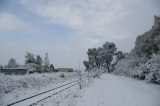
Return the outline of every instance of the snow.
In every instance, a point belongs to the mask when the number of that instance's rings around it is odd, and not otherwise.
[[[76,106],[78,98],[79,99],[81,94],[81,90],[80,92],[79,87],[77,85],[71,88],[66,90],[67,91],[62,92],[57,95],[52,96],[52,97],[42,101],[34,105],[37,106]]]
[[[32,103],[36,103],[36,102],[41,100],[47,97],[52,95],[53,94],[58,92],[62,90],[75,84],[77,83],[74,83],[70,85],[67,85],[58,89],[56,89],[52,91],[46,93],[42,95],[40,95],[36,97],[26,100],[22,102],[18,103],[12,106],[28,106],[32,104]],[[57,86],[53,86],[53,88],[55,88],[59,86],[61,85],[59,85]],[[41,90],[41,92],[42,92],[42,91]]]
[[[84,90],[82,98],[79,99],[76,106],[160,106],[160,87],[157,85],[152,84],[148,84],[144,82],[128,78],[127,78],[123,76],[118,76],[107,74],[105,74],[103,75],[87,88]]]
[[[141,80],[145,80],[146,82],[157,83],[155,84],[160,84],[160,55],[158,54],[153,54],[150,59],[144,58],[136,58],[132,56],[128,55],[127,54],[125,58],[118,61],[114,68],[113,73],[119,75],[125,75],[125,76],[137,78]]]
[[[160,100],[159,102],[160,94],[160,86],[142,81],[122,76],[118,76],[110,74],[104,74],[98,78],[93,79],[89,85],[87,82],[88,81],[85,75],[84,78],[83,76],[84,81],[82,81],[84,85],[83,84],[83,89],[80,90],[78,85],[75,86],[49,98],[41,101],[33,105],[36,106],[160,106]],[[4,106],[5,105],[13,102],[42,92],[56,87],[69,82],[73,81],[78,78],[77,73],[65,73],[65,77],[64,79],[59,77],[60,73],[54,74],[36,74],[24,76],[13,76],[10,78],[11,76],[6,76],[1,75],[1,77],[11,80],[17,81],[21,80],[26,81],[27,84],[29,84],[28,80],[24,80],[30,77],[32,84],[28,85],[28,89],[23,87],[17,88],[7,94],[3,95],[0,99],[0,106]],[[15,106],[27,106],[30,104],[61,90],[71,85],[56,90],[40,96],[21,103],[14,105]],[[49,81],[51,77],[55,78],[53,79]],[[41,85],[37,82],[37,81],[41,82]],[[47,84],[42,84],[43,83],[49,83]]]
[[[79,78],[77,74],[78,73],[72,72],[74,73],[64,73],[65,77],[66,78],[62,78],[60,77],[61,73],[51,73],[35,74],[20,76],[14,75],[8,76],[10,75],[0,75],[0,106],[6,105],[13,102],[17,101],[42,92],[53,88],[57,86],[59,86],[65,83],[73,81],[78,79]]]

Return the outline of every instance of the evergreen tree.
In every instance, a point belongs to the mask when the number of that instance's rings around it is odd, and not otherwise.
[[[43,62],[43,61],[40,55],[37,55],[36,60],[37,65],[38,65],[42,66]]]
[[[14,68],[18,67],[17,62],[16,64],[16,59],[12,58],[9,60],[9,61],[7,66],[5,67],[10,68]]]

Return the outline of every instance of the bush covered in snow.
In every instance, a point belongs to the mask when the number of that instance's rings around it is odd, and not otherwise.
[[[60,75],[61,78],[65,78],[65,76],[62,72]]]
[[[139,66],[137,59],[136,59],[129,54],[125,54],[125,58],[118,61],[114,67],[114,72],[113,70],[114,74],[124,75],[132,77],[134,77],[134,76],[136,72],[135,73],[135,68],[137,68],[138,64]]]
[[[145,64],[146,68],[145,72],[146,74],[146,79],[147,81],[160,84],[160,55],[153,55],[153,57]]]
[[[145,81],[159,84],[160,82],[160,55],[153,55],[151,59],[150,59],[146,62],[145,63],[146,59],[145,61],[141,61],[144,60],[139,58],[135,59],[137,58],[132,58],[131,56],[127,56],[123,59],[118,62],[117,63],[115,66],[114,72],[113,72],[114,74],[123,75],[136,78],[143,80],[147,80]]]

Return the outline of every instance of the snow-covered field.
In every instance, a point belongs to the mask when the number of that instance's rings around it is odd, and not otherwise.
[[[0,106],[2,106],[16,101],[42,92],[53,88],[60,85],[64,84],[68,82],[73,81],[79,78],[77,73],[73,72],[75,73],[63,73],[65,76],[65,78],[62,78],[60,77],[61,73],[51,73],[35,74],[20,76],[13,75],[9,76],[10,75],[0,75]]]
[[[81,90],[80,90],[78,85],[75,86],[65,91],[51,97],[45,100],[43,100],[33,105],[38,106],[160,106],[160,100],[159,102],[160,94],[160,86],[158,85],[148,83],[134,79],[130,78],[127,78],[123,76],[118,76],[109,74],[105,74],[100,77],[101,78],[96,78],[88,85]],[[9,76],[1,75],[1,78],[4,82],[4,78],[9,80],[5,81],[5,85],[3,84],[1,80],[1,85],[6,86],[7,86],[9,81],[11,81],[9,84],[12,82],[11,79],[14,81],[24,81],[26,82],[28,87],[26,89],[24,86],[20,86],[18,89],[16,84],[13,90],[6,94],[7,93],[0,93],[4,95],[2,96],[1,94],[0,102],[0,106],[2,106],[13,102],[33,95],[50,89],[68,82],[73,81],[78,78],[78,77],[77,73],[66,73],[64,79],[59,77],[60,73],[56,73],[51,74],[37,74],[22,76]],[[28,106],[28,105],[30,101],[26,102],[23,103],[15,106]],[[57,91],[52,91],[54,92],[50,92],[46,95],[48,95],[52,94]],[[31,100],[31,102],[33,102],[37,99],[41,98],[41,97]],[[31,81],[29,82],[25,79],[30,79]],[[42,95],[42,99],[44,97],[46,96]],[[8,89],[9,85],[8,87],[5,87]],[[13,84],[12,85],[9,86],[13,86]],[[51,78],[53,77],[54,79]]]
[[[127,78],[123,76],[117,76],[109,74],[105,74],[100,77],[100,78],[95,80],[95,82],[91,84],[88,88],[86,88],[82,94],[82,98],[79,99],[77,105],[75,106],[160,106],[160,87],[159,85],[149,84],[145,83],[145,82],[129,78]]]

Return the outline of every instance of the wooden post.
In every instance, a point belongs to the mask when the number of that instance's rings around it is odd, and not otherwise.
[[[82,71],[78,70],[79,79],[78,84],[79,82],[79,88],[82,89],[82,77],[81,72]]]
[[[80,89],[82,89],[82,79],[81,70],[80,73]]]
[[[90,73],[88,69],[88,83],[90,83]]]
[[[82,89],[82,76],[80,68],[80,60],[79,63],[79,72],[78,70],[79,78],[79,88]]]

